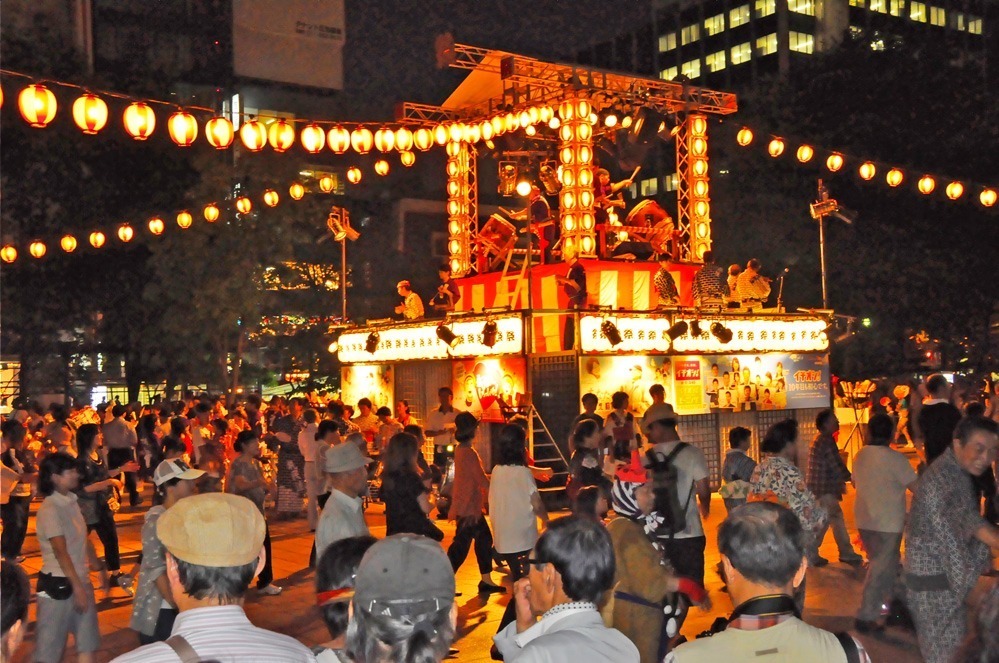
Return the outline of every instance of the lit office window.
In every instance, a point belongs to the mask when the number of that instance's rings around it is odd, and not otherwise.
[[[942,8],[931,6],[929,9],[929,22],[933,25],[942,27],[946,25],[946,11]]]
[[[672,191],[676,191],[678,187],[678,177],[676,173],[672,173],[674,174],[664,176],[664,191],[670,192]]]
[[[776,11],[776,0],[755,0],[755,12],[757,17],[765,17],[774,14]]]
[[[869,7],[870,11],[882,13],[888,13],[888,4],[887,0],[869,0]]]
[[[961,12],[953,12],[951,15],[952,26],[951,27],[957,30],[962,31],[967,31],[967,20],[965,15]]]
[[[705,61],[708,71],[715,72],[725,68],[726,64],[726,52],[723,50],[707,55]]]
[[[709,36],[713,36],[722,32],[725,30],[725,21],[724,14],[718,14],[705,20],[704,25],[706,34]]]
[[[695,59],[682,64],[680,71],[680,73],[692,79],[699,78],[701,71],[701,63],[700,59]]]
[[[756,48],[760,56],[763,56],[776,53],[777,49],[777,36],[775,33],[756,39]]]
[[[789,35],[790,50],[794,52],[812,54],[814,49],[814,39],[813,35],[799,32],[791,31]]]
[[[973,34],[982,35],[983,25],[982,19],[977,17],[969,16],[968,19],[968,32]]]
[[[639,195],[643,197],[656,195],[658,192],[658,178],[649,178],[649,179],[640,180]]]
[[[910,20],[924,23],[927,22],[927,13],[926,4],[923,2],[914,1],[909,3],[909,16]]]
[[[681,45],[687,45],[692,42],[697,41],[700,37],[700,24],[695,24],[690,26],[684,27],[681,31]]]
[[[903,15],[904,8],[904,4],[905,0],[890,0],[890,6],[889,13],[893,16],[899,17]]]
[[[675,49],[677,45],[677,37],[675,32],[670,32],[659,37],[659,52],[666,52]]]
[[[741,64],[750,60],[752,56],[751,42],[746,42],[733,47],[731,48],[731,61],[733,65]]]
[[[865,0],[849,0],[849,5],[852,6],[857,7],[861,7],[861,8],[865,7]]]
[[[660,76],[661,79],[671,81],[676,78],[679,72],[678,67],[674,66],[661,71]]]
[[[811,16],[815,16],[815,0],[788,0],[788,8],[790,12]]]
[[[729,13],[729,20],[730,28],[734,28],[749,22],[750,18],[750,8],[748,4],[732,9]]]

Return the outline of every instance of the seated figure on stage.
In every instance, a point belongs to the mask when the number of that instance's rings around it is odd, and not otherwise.
[[[532,184],[528,207],[518,211],[513,211],[501,208],[511,219],[518,221],[528,221],[528,227],[520,232],[539,237],[542,256],[542,264],[551,264],[552,260],[552,253],[556,240],[556,223],[551,217],[550,206],[538,186]]]
[[[744,309],[753,309],[760,308],[769,296],[771,291],[770,279],[760,274],[761,264],[758,259],[754,258],[748,262],[745,270],[737,277],[737,284],[738,294]]]
[[[455,306],[461,298],[460,290],[452,279],[451,272],[451,268],[449,263],[445,262],[438,267],[438,273],[441,283],[438,287],[437,292],[430,301],[431,306],[435,311],[448,312],[454,310]]]
[[[713,251],[707,250],[703,256],[704,264],[695,276],[692,285],[692,296],[695,306],[721,306],[725,293],[725,270],[714,262]]]
[[[675,306],[679,305],[680,299],[679,293],[674,279],[668,268],[670,261],[669,256],[661,254],[659,262],[660,266],[654,277],[654,284],[658,297],[658,307]]]
[[[411,289],[411,283],[407,280],[402,280],[397,285],[397,291],[399,295],[403,297],[403,303],[395,307],[395,312],[402,315],[407,320],[416,320],[424,318],[424,307],[421,299],[418,294]]]

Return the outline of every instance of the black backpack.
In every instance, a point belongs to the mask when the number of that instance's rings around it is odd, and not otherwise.
[[[663,518],[663,524],[658,528],[657,535],[674,535],[686,529],[686,514],[693,491],[693,485],[688,493],[686,502],[682,505],[679,500],[679,472],[674,462],[677,455],[689,445],[681,441],[669,454],[664,457],[653,450],[646,451],[646,456],[648,461],[647,468],[651,474],[654,497],[654,508],[658,515]]]

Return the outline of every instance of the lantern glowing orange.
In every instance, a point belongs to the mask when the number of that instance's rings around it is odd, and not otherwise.
[[[72,235],[67,234],[61,238],[60,242],[60,246],[64,252],[68,253],[72,253],[77,247],[77,242],[76,238]]]
[[[448,127],[443,124],[438,124],[433,131],[434,142],[439,145],[443,146],[450,138]]]
[[[361,169],[355,166],[349,168],[347,172],[347,180],[353,184],[356,184],[360,182],[362,178],[362,174]]]
[[[163,233],[165,229],[165,225],[164,220],[158,217],[154,217],[149,220],[147,225],[150,232],[154,235],[159,235]]]
[[[754,136],[753,132],[747,127],[743,127],[737,134],[737,141],[740,146],[747,146],[752,143]]]
[[[46,86],[38,84],[31,84],[21,91],[18,97],[18,107],[23,119],[33,127],[44,128],[54,119],[57,111],[57,102],[55,96]]]
[[[134,231],[130,225],[126,223],[119,226],[117,230],[117,235],[120,241],[124,243],[128,243],[133,239],[134,235]]]
[[[903,172],[897,168],[891,168],[886,175],[886,182],[892,187],[898,187],[904,179]]]
[[[362,126],[351,132],[351,145],[355,152],[359,154],[365,154],[370,151],[373,143],[373,135],[370,130]]]
[[[190,228],[193,222],[193,217],[189,212],[185,210],[177,214],[176,221],[180,228],[185,229]]]
[[[205,135],[210,145],[218,149],[227,149],[232,143],[234,139],[234,129],[232,123],[226,118],[218,116],[209,120],[206,124],[205,131]]]
[[[952,200],[956,200],[962,196],[964,192],[964,187],[962,183],[958,181],[953,181],[946,186],[945,193]]]
[[[381,152],[387,152],[393,150],[395,139],[395,135],[393,131],[385,126],[375,132],[374,137],[374,146]]]
[[[16,260],[18,253],[17,249],[12,245],[8,245],[3,246],[0,250],[0,259],[7,263],[12,263]]]
[[[29,246],[29,252],[34,258],[39,259],[43,257],[47,252],[47,248],[45,244],[38,240],[34,240]]]
[[[844,164],[844,159],[842,155],[838,153],[833,153],[827,158],[826,163],[827,169],[831,172],[836,172],[840,170]]]
[[[400,153],[400,161],[404,167],[410,167],[414,165],[415,161],[415,154],[411,151],[404,151]]]
[[[246,149],[252,152],[257,152],[263,149],[266,143],[267,135],[267,131],[263,124],[258,120],[253,119],[244,123],[240,130],[240,135],[241,141]]]
[[[811,160],[814,155],[814,151],[812,147],[808,145],[802,145],[797,149],[796,156],[800,163],[806,163]]]
[[[99,249],[105,245],[106,238],[103,232],[99,231],[94,231],[89,236],[89,242],[93,248]]]
[[[293,146],[295,141],[295,131],[293,126],[286,120],[279,118],[270,124],[268,128],[268,141],[275,152],[284,152]]]
[[[414,139],[412,131],[404,126],[395,131],[395,148],[401,152],[408,151],[412,148]]]
[[[979,198],[981,204],[986,207],[992,207],[997,202],[997,198],[999,198],[999,194],[997,194],[996,190],[987,188],[980,193]]]
[[[252,208],[252,202],[249,198],[245,196],[238,197],[235,202],[235,205],[238,211],[242,214],[247,214],[251,212]]]
[[[768,153],[775,158],[780,156],[784,152],[785,146],[783,139],[776,137],[770,141],[768,148]]]
[[[379,160],[374,163],[374,169],[376,173],[381,176],[384,176],[388,174],[390,168],[388,162],[385,160]]]
[[[296,200],[300,200],[304,197],[305,189],[301,183],[296,182],[289,186],[289,194],[292,199]]]
[[[168,131],[172,140],[180,147],[188,147],[193,143],[198,134],[198,127],[197,120],[189,113],[180,108],[168,118]]]
[[[416,148],[422,151],[427,151],[433,146],[434,142],[433,134],[428,128],[421,127],[416,130],[413,135],[414,144]]]
[[[270,207],[274,207],[278,204],[280,199],[279,194],[275,190],[271,189],[266,189],[263,195],[263,199],[266,205]]]
[[[351,135],[348,130],[341,126],[335,126],[329,130],[327,137],[327,144],[330,150],[337,154],[343,154],[351,147]]]
[[[108,118],[108,108],[105,102],[99,96],[89,93],[85,93],[76,99],[72,108],[74,121],[84,134],[95,135],[106,125]]]
[[[303,146],[310,154],[317,154],[322,151],[325,146],[326,138],[326,132],[317,124],[311,123],[302,128],[300,138]]]
[[[4,94],[1,86],[0,88],[0,107],[1,109],[3,104],[4,98]]]
[[[924,175],[918,182],[918,190],[925,195],[929,195],[935,190],[936,184],[934,178],[928,175]]]
[[[863,179],[869,181],[876,175],[876,165],[872,162],[869,161],[862,163],[858,170],[859,176]]]
[[[329,175],[325,175],[320,178],[319,183],[320,189],[325,193],[329,193],[334,189],[335,181],[333,177]]]
[[[125,109],[123,116],[123,122],[126,132],[136,140],[145,140],[153,133],[156,123],[156,118],[155,114],[150,106],[143,102],[134,102]]]
[[[210,223],[214,223],[218,219],[220,215],[220,211],[217,205],[213,203],[210,203],[203,208],[203,215],[206,221]]]

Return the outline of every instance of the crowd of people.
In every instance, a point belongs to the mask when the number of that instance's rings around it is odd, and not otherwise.
[[[38,606],[33,661],[61,661],[71,634],[78,661],[93,661],[101,639],[91,571],[100,572],[103,591],[134,594],[130,626],[140,647],[115,661],[275,660],[300,661],[438,661],[456,653],[456,572],[474,550],[481,594],[512,594],[493,641],[492,658],[510,661],[714,661],[766,650],[774,661],[869,661],[861,641],[845,633],[829,633],[803,622],[807,570],[830,564],[817,551],[831,528],[841,564],[868,566],[854,632],[870,635],[898,625],[914,629],[924,660],[933,663],[995,660],[999,591],[992,559],[999,548],[993,471],[999,440],[996,421],[971,404],[957,411],[943,376],[929,376],[925,402],[910,398],[906,427],[921,455],[920,476],[898,448],[898,421],[882,411],[871,417],[867,442],[848,468],[837,447],[838,421],[832,409],[819,412],[804,473],[798,468],[798,425],[793,418],[776,423],[761,435],[759,463],[750,455],[754,431],[733,427],[721,471],[725,518],[718,532],[719,572],[736,610],[696,640],[686,642],[680,630],[692,605],[710,611],[713,601],[705,588],[706,522],[712,505],[708,462],[700,446],[682,440],[680,417],[654,386],[645,413],[629,412],[626,393],[605,421],[588,393],[570,435],[569,485],[573,515],[550,517],[538,489],[552,474],[536,466],[529,452],[526,421],[511,421],[492,432],[494,465],[488,473],[474,445],[480,422],[452,406],[450,390],[443,388],[423,430],[402,401],[393,413],[362,398],[355,411],[342,403],[250,396],[236,406],[204,396],[145,407],[20,408],[3,423],[3,657],[9,657],[22,639],[31,592],[20,563],[33,497],[40,496],[34,527],[43,563],[34,588]],[[268,519],[304,516],[315,537],[316,597],[331,640],[313,648],[251,624],[242,607],[252,584],[261,602],[283,591],[274,581]],[[144,480],[154,485],[153,505],[144,515],[141,559],[134,569],[122,569],[114,514],[125,502],[139,509]],[[364,516],[373,485],[385,507],[386,538],[375,541]],[[850,483],[855,490],[854,515],[862,550],[854,548],[841,504]],[[446,550],[434,509],[455,521],[455,535]],[[492,577],[496,563],[508,567],[512,591]],[[441,473],[446,448],[453,447],[453,471]]]

